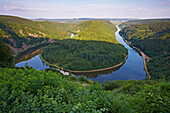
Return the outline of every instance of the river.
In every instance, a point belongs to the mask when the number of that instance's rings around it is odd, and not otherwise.
[[[75,34],[71,33],[71,37],[70,38],[74,37],[74,35]]]
[[[139,55],[138,52],[125,43],[123,39],[119,34],[120,29],[119,28],[117,25],[117,31],[115,33],[116,38],[118,41],[120,43],[124,45],[124,47],[128,49],[128,58],[127,58],[125,63],[120,67],[115,69],[108,70],[100,72],[90,73],[86,73],[78,74],[74,73],[73,72],[74,76],[79,77],[81,75],[82,75],[93,80],[94,81],[98,81],[102,83],[106,80],[110,81],[115,80],[128,80],[130,79],[141,80],[146,78],[146,73],[145,73],[143,61],[142,56]],[[37,70],[43,70],[47,68],[49,68],[49,66],[42,62],[38,54],[31,58],[25,61],[20,62],[15,65],[16,67],[20,67],[25,66],[25,65],[27,62],[29,66],[32,67]],[[70,36],[73,37],[73,35]]]

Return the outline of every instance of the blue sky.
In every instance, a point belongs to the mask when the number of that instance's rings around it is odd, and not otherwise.
[[[26,18],[170,18],[170,0],[0,0],[0,15],[11,15],[18,16]]]

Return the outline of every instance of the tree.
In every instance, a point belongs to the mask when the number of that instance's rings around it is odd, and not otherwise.
[[[12,52],[9,46],[8,46],[0,40],[0,67],[14,67],[14,61],[13,63],[14,60],[13,59]]]

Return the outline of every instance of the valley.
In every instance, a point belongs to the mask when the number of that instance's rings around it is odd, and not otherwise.
[[[100,69],[94,71],[98,71],[96,72],[92,72],[95,70],[91,70],[91,72],[88,71],[84,72],[83,71],[77,72],[79,71],[73,72],[71,71],[74,76],[79,77],[82,75],[94,81],[98,81],[102,83],[106,80],[112,81],[113,80],[127,80],[131,79],[140,80],[145,79],[146,75],[145,70],[144,72],[144,67],[143,63],[142,58],[138,53],[138,52],[134,50],[134,49],[130,47],[124,42],[122,38],[119,34],[120,29],[118,27],[118,29],[115,34],[116,38],[119,43],[123,44],[124,47],[128,49],[128,56],[125,62],[123,62],[123,64],[118,67],[111,67],[111,69],[104,69],[106,68],[100,70]],[[38,69],[40,70],[48,68],[45,64],[43,65],[40,61],[40,65],[38,66],[34,64],[34,62],[38,62],[41,60],[39,56],[40,55],[38,55],[27,61],[19,62],[21,63],[16,64],[16,67],[20,67],[22,66],[24,67],[27,62],[29,66],[35,68],[33,69]],[[53,65],[50,66],[53,67],[57,67],[57,69],[61,69],[60,67]],[[66,72],[69,70],[65,70]],[[70,70],[69,71],[70,73]]]
[[[169,85],[170,87],[169,80],[169,38],[170,24],[169,19],[130,20],[130,21],[121,23],[120,25],[116,26],[107,20],[86,20],[66,23],[62,23],[51,21],[34,21],[18,17],[1,15],[0,18],[0,89],[0,112],[84,112],[96,112],[100,113],[105,112],[112,113],[127,113],[138,112],[151,113],[160,112],[164,113],[169,112]],[[151,77],[147,77],[146,71],[147,73],[148,71]],[[144,53],[148,56],[146,60]]]

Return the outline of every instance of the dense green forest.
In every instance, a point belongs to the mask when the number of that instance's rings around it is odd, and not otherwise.
[[[159,22],[157,23],[141,24],[133,25],[123,28],[120,32],[120,33],[126,40],[131,42],[132,45],[136,47],[141,49],[147,55],[152,58],[147,64],[148,70],[151,75],[151,78],[156,79],[164,78],[169,79],[170,79],[170,69],[169,71],[170,55],[170,22]]]
[[[88,40],[103,41],[109,42],[118,43],[115,36],[116,26],[113,25],[110,21],[104,20],[89,20],[91,21],[86,21],[80,24],[74,28],[74,32],[75,30],[78,34],[77,35],[73,37],[73,39],[84,40]]]
[[[118,64],[121,62],[123,62],[127,54],[127,49],[125,49],[123,45],[119,44],[112,43],[106,42],[90,41],[76,40],[70,39],[66,39],[68,40],[62,40],[57,42],[57,44],[50,45],[44,48],[43,47],[42,57],[48,62],[52,64],[55,64],[66,69],[78,71],[91,70],[95,69],[99,69],[113,66]]]
[[[142,20],[132,20],[125,22],[122,23],[118,26],[122,29],[125,27],[127,27],[131,25],[142,24],[156,23],[161,22],[165,22],[170,21],[170,19],[146,19]]]
[[[70,36],[70,34],[71,30],[78,24],[69,24],[65,23],[49,22],[47,21],[43,22],[33,21],[17,17],[11,16],[6,16],[0,15],[0,39],[11,47],[14,51],[14,53],[16,53],[33,45],[35,45],[39,44],[43,42],[54,42],[54,39],[62,39],[69,38]]]

